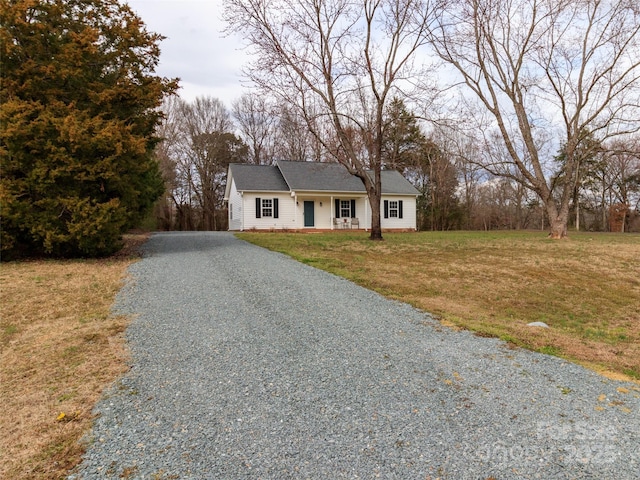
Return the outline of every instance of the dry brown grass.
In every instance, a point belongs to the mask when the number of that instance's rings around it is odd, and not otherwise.
[[[567,241],[550,241],[543,232],[425,232],[417,234],[385,234],[385,242],[371,242],[362,234],[340,235],[241,235],[250,241],[291,255],[301,261],[344,276],[362,285],[440,316],[445,323],[476,331],[480,334],[496,336],[520,346],[573,359],[604,373],[640,379],[640,235],[573,234]],[[542,321],[553,327],[549,329],[526,327],[532,321]]]
[[[0,320],[0,400],[4,410],[0,418],[0,478],[41,479],[63,478],[80,460],[83,451],[79,439],[91,427],[93,406],[106,386],[127,369],[127,354],[122,333],[128,323],[128,318],[110,316],[110,309],[115,295],[121,286],[127,266],[134,260],[131,252],[145,239],[144,235],[126,236],[127,248],[110,259],[57,261],[43,260],[5,263],[0,266],[0,290],[2,309]]]

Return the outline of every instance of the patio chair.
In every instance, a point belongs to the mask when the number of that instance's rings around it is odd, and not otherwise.
[[[357,218],[351,218],[351,228],[354,228],[354,226],[357,230],[359,227],[359,219]]]

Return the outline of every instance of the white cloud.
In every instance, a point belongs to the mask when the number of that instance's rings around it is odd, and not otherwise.
[[[222,7],[222,0],[128,0],[128,4],[141,18],[149,30],[167,37],[161,44],[161,55],[157,74],[168,77],[180,77],[180,96],[187,100],[193,100],[196,96],[207,95],[216,97],[228,105],[243,93],[241,68],[247,61],[247,57],[242,48],[242,41],[236,37],[227,37],[223,32],[225,25],[221,19]]]

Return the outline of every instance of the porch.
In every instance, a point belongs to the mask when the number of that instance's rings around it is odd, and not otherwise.
[[[297,229],[308,230],[323,230],[327,231],[340,230],[367,230],[370,222],[370,212],[367,196],[342,196],[314,194],[297,194],[293,194],[295,204],[294,223],[301,226]]]

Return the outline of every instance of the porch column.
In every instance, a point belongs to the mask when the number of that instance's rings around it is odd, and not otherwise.
[[[334,222],[334,214],[335,216],[334,207],[334,198],[331,194],[329,207],[330,215],[330,226],[331,230],[334,230],[335,223]]]
[[[367,195],[365,202],[365,212],[366,216],[365,221],[365,231],[369,231],[371,227],[370,213],[371,207],[369,198]],[[366,226],[370,225],[369,226],[369,227]]]

